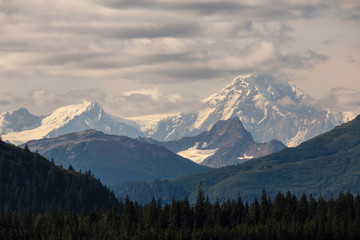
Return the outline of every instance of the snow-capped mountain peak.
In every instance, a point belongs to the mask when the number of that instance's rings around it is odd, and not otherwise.
[[[12,113],[8,112],[0,115],[0,133],[4,139],[16,143],[22,143],[32,139],[38,139],[46,137],[53,137],[72,132],[82,131],[88,129],[95,129],[110,134],[125,135],[130,137],[145,136],[161,141],[166,140],[174,140],[186,136],[194,136],[209,130],[220,120],[226,120],[232,117],[238,117],[244,126],[246,130],[250,132],[256,142],[267,142],[275,138],[290,146],[295,146],[302,142],[329,130],[342,123],[352,120],[358,114],[354,112],[336,112],[325,109],[318,109],[310,104],[312,99],[293,85],[281,80],[277,74],[260,73],[256,72],[251,74],[238,76],[222,89],[203,100],[204,107],[199,111],[189,113],[169,114],[133,118],[126,120],[109,115],[101,107],[98,103],[85,100],[78,104],[61,107],[46,117],[32,115],[25,109],[21,109]]]
[[[289,146],[295,146],[300,143],[324,132],[331,130],[334,126],[353,119],[357,113],[346,113],[332,112],[325,109],[320,110],[308,103],[313,101],[309,96],[303,93],[299,88],[284,81],[275,73],[260,73],[256,72],[251,74],[238,76],[222,89],[203,100],[204,108],[197,112],[186,114],[180,114],[167,119],[152,120],[152,127],[151,131],[143,131],[147,136],[159,140],[173,140],[183,136],[193,136],[209,129],[220,120],[226,120],[234,116],[238,117],[257,142],[266,142],[276,138]],[[141,124],[146,125],[146,120]]]
[[[57,109],[51,114],[42,120],[42,124],[50,126],[56,128],[54,127],[59,127],[63,126],[67,123],[75,118],[75,117],[80,115],[86,112],[88,112],[97,108],[101,111],[102,111],[102,109],[97,103],[88,101],[87,100],[83,100],[83,102],[79,104],[65,106]]]
[[[54,137],[73,132],[77,132],[89,129],[95,129],[110,134],[125,135],[133,137],[142,136],[142,134],[140,130],[133,126],[129,126],[126,121],[112,116],[106,113],[98,103],[84,100],[81,103],[62,107],[55,110],[49,115],[42,119],[40,126],[29,130],[18,132],[11,132],[3,136],[4,139],[14,143],[19,144],[35,139],[39,139],[49,137]]]
[[[254,73],[250,75],[241,75],[237,77],[230,83],[224,88],[203,100],[204,103],[213,106],[225,101],[228,100],[227,96],[229,95],[233,96],[236,95],[243,98],[247,97],[251,94],[255,100],[259,99],[268,103],[275,104],[282,100],[286,98],[293,102],[294,104],[298,104],[302,102],[306,99],[311,97],[306,95],[298,88],[286,82],[277,79],[278,75],[274,73],[269,74],[259,73]],[[261,104],[262,106],[266,106],[268,104]]]
[[[250,75],[240,76],[236,77],[233,81],[224,88],[207,98],[203,101],[207,108],[199,112],[200,119],[199,117],[194,125],[195,128],[209,128],[219,120],[225,120],[233,116],[238,116],[242,122],[244,122],[247,127],[252,124],[258,124],[265,120],[270,112],[275,112],[280,115],[287,114],[289,105],[293,105],[300,104],[307,96],[302,93],[299,89],[285,82],[278,81],[276,74],[254,73]],[[253,117],[249,118],[248,114],[250,111],[254,113]],[[212,121],[208,120],[210,119],[215,119]],[[266,139],[267,141],[272,139]],[[259,140],[264,141],[264,139]]]

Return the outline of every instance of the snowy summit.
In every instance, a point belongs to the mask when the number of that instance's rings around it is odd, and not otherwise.
[[[303,93],[300,89],[286,82],[279,80],[277,74],[252,73],[252,74],[239,76],[222,89],[203,100],[204,108],[197,112],[187,113],[183,113],[165,118],[161,117],[156,123],[155,118],[147,117],[147,119],[151,119],[151,128],[142,128],[144,134],[157,140],[173,140],[183,136],[193,136],[209,129],[220,120],[226,120],[234,116],[238,117],[257,142],[266,142],[275,139],[279,140],[290,146],[295,146],[304,141],[332,129],[337,125],[352,120],[358,113],[346,113],[330,111],[326,109],[318,109],[308,103],[311,98]],[[141,120],[141,117],[137,117],[137,122],[141,122],[141,126],[149,126],[146,119]]]
[[[19,144],[24,143],[30,140],[53,137],[73,132],[77,132],[89,129],[94,129],[108,133],[120,135],[126,135],[134,137],[141,136],[141,131],[134,127],[126,124],[123,120],[114,117],[106,113],[99,104],[91,101],[83,100],[83,102],[79,104],[65,106],[55,110],[49,115],[41,120],[40,126],[32,129],[19,132],[11,132],[3,135],[3,139],[11,142],[15,144]]]

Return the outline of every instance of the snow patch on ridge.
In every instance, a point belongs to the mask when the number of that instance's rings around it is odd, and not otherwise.
[[[243,156],[237,158],[237,159],[242,160],[249,160],[255,157],[253,156],[247,156],[245,152],[243,155]]]

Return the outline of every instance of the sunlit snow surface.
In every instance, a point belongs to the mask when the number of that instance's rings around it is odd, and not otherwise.
[[[193,129],[198,129],[203,125],[204,121],[206,121],[211,113],[216,109],[214,108],[205,108],[205,109],[200,111],[196,121],[194,124]]]
[[[253,156],[247,156],[246,153],[242,156],[237,158],[240,160],[249,160],[253,158]]]
[[[298,131],[296,136],[292,138],[288,143],[287,141],[287,146],[290,147],[295,147],[300,144],[307,134],[308,133],[308,129],[302,129]]]
[[[244,153],[244,155],[240,157],[236,158],[240,161],[237,162],[240,164],[245,162],[254,158],[254,156],[249,156],[245,154],[247,153]]]
[[[212,156],[218,149],[197,149],[199,144],[200,143],[196,143],[194,146],[183,151],[176,153],[179,155],[183,157],[191,160],[197,163],[200,163],[208,157]]]
[[[63,126],[76,117],[80,115],[89,108],[91,108],[93,103],[89,101],[84,100],[81,104],[65,106],[56,110],[50,115],[44,118],[40,127],[33,129],[25,131],[19,132],[12,132],[5,135],[3,137],[4,140],[7,140],[15,144],[20,144],[28,141],[29,140],[35,140],[40,139],[46,136],[50,132]]]
[[[150,135],[154,133],[157,130],[159,122],[160,122],[169,118],[175,118],[181,114],[179,113],[171,113],[169,114],[158,114],[150,115],[135,117],[131,117],[127,118],[127,120],[135,122],[139,127],[141,131]]]

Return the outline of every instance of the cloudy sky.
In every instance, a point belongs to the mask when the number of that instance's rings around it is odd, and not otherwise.
[[[29,0],[0,0],[0,112],[16,109],[23,106],[36,114],[48,113],[57,107],[72,103],[76,103],[85,98],[99,102],[108,111],[122,117],[173,111],[188,111],[197,106],[200,100],[221,88],[238,75],[255,71],[276,72],[327,107],[352,110],[360,106],[360,0],[354,0],[276,0],[272,1],[264,0],[184,0],[180,1],[160,0],[79,0],[75,1]]]

